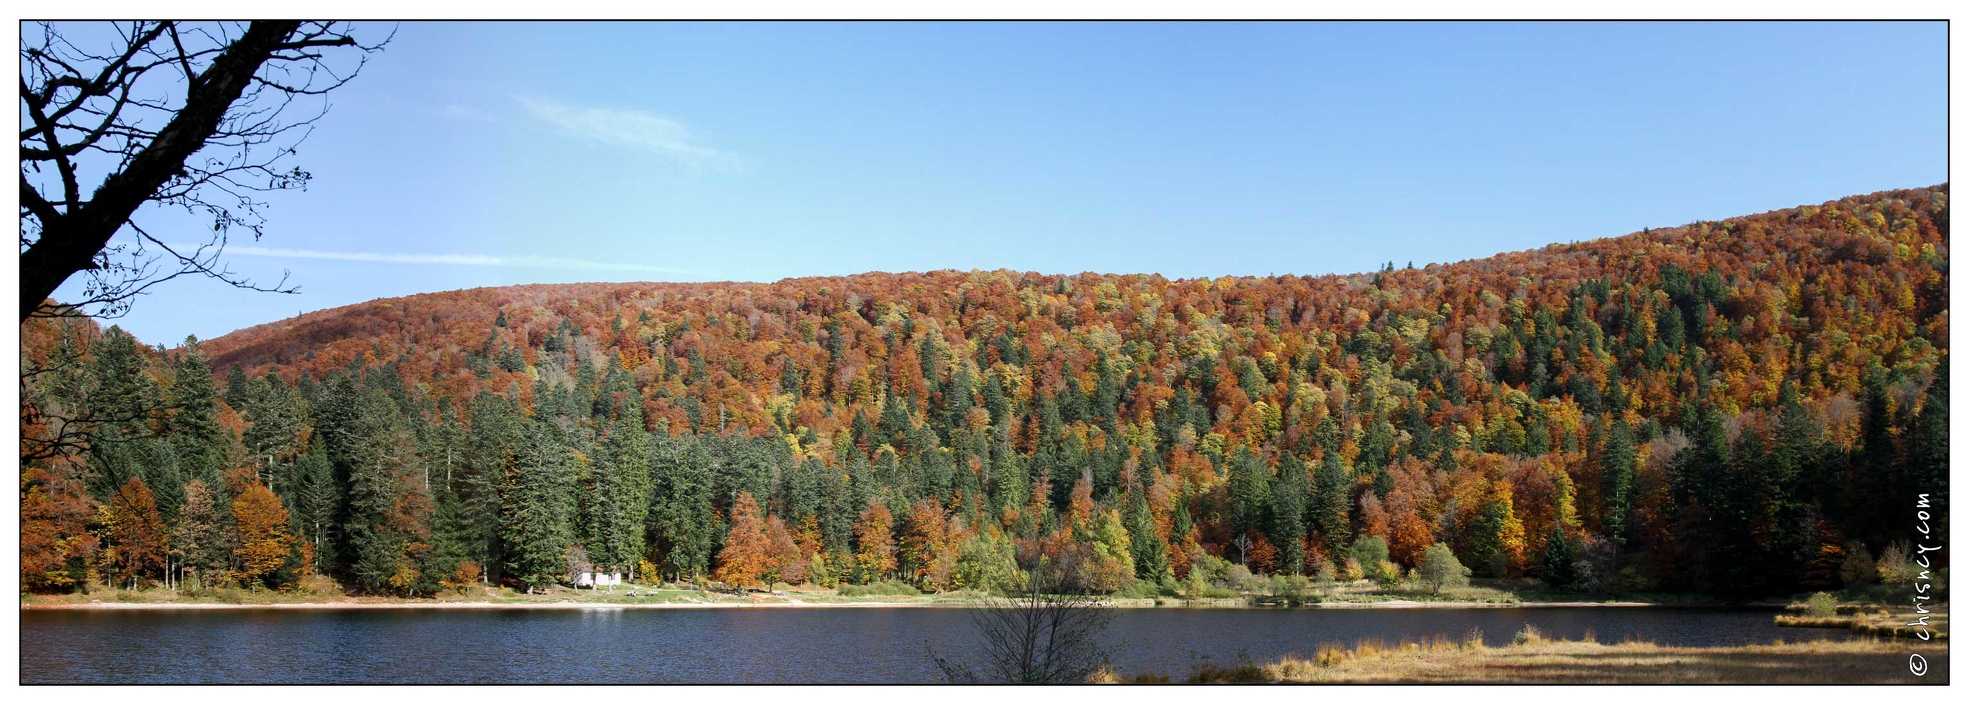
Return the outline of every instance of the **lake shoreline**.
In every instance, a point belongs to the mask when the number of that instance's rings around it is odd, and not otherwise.
[[[22,611],[65,610],[78,611],[181,610],[594,610],[873,608],[969,608],[987,604],[979,602],[854,601],[850,602],[769,601],[751,602],[669,602],[644,604],[582,601],[532,602],[441,601],[410,602],[406,601],[338,601],[326,602],[245,604],[241,603],[158,602],[22,603]],[[1100,606],[1112,609],[1239,609],[1262,610],[1299,609],[1453,609],[1698,607],[1704,605],[1673,605],[1643,602],[1534,602],[1510,603],[1390,601],[1347,603],[1343,602],[1310,604],[1291,607],[1184,601],[1107,603]]]
[[[1637,641],[1603,644],[1592,639],[1558,640],[1523,636],[1508,646],[1484,646],[1481,642],[1432,640],[1358,644],[1352,648],[1325,647],[1315,657],[1288,657],[1265,663],[1205,667],[1186,678],[1189,683],[1475,684],[1944,684],[1948,683],[1948,644],[1885,640],[1817,640],[1706,647],[1674,646]],[[1169,683],[1169,675],[1147,673],[1126,678],[1109,670],[1096,677],[1100,683]],[[1909,673],[1908,654],[1924,651],[1923,671]]]
[[[942,682],[931,654],[952,654],[973,663],[981,656],[972,610],[870,596],[829,603],[731,602],[667,611],[596,608],[574,603],[455,599],[417,604],[370,597],[290,596],[314,601],[255,609],[246,605],[154,602],[120,609],[104,595],[84,595],[75,608],[22,610],[23,642],[37,645],[24,654],[23,679],[35,683],[292,683],[459,684],[813,683],[924,684]],[[1805,633],[1775,626],[1766,610],[1574,608],[1463,609],[1446,602],[1438,608],[1299,610],[1114,608],[1100,638],[1118,674],[1165,674],[1176,681],[1204,666],[1313,661],[1330,648],[1482,641],[1501,651],[1532,626],[1554,638],[1658,641],[1670,649],[1716,649],[1793,640],[1859,638],[1835,629]],[[1622,654],[1621,658],[1644,656],[1651,670],[1667,670],[1678,654]],[[432,649],[451,644],[471,644],[450,659],[428,659]],[[734,647],[772,656],[771,669],[758,659],[732,657]],[[1453,667],[1420,674],[1431,679],[1456,676]],[[1590,665],[1597,654],[1584,654],[1574,660]],[[175,644],[199,644],[199,649],[170,648]]]

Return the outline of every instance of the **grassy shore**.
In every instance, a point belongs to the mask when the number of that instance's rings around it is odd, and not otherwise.
[[[1326,647],[1311,658],[1287,658],[1271,664],[1203,668],[1186,680],[1193,683],[1444,683],[1499,684],[1820,684],[1948,683],[1947,644],[1864,638],[1845,641],[1814,641],[1733,647],[1671,647],[1642,642],[1601,644],[1591,640],[1557,641],[1522,635],[1510,646],[1486,647],[1479,641],[1438,640],[1388,645],[1370,640],[1350,649]],[[1123,683],[1167,683],[1170,678],[1153,674],[1124,677],[1104,672],[1096,682]],[[1926,658],[1928,674],[1917,677],[1909,671],[1909,656],[1918,652]]]
[[[1814,613],[1801,603],[1789,607],[1787,612],[1774,616],[1774,623],[1778,626],[1808,629],[1844,629],[1871,636],[1891,638],[1915,639],[1925,632],[1931,639],[1946,639],[1948,634],[1948,604],[1942,603],[1927,606],[1928,614],[1918,614],[1908,605],[1887,606],[1875,603],[1838,605],[1834,614]],[[1916,625],[1925,624],[1925,629]]]
[[[562,608],[588,606],[671,608],[729,607],[928,606],[963,606],[984,604],[991,596],[978,590],[925,594],[898,583],[828,589],[810,586],[738,593],[677,584],[620,586],[608,591],[557,587],[533,593],[486,586],[446,591],[432,597],[410,598],[348,595],[327,579],[315,578],[299,588],[277,591],[225,588],[185,591],[156,588],[133,590],[96,586],[88,592],[59,595],[22,595],[22,609],[136,609],[258,607],[381,609],[490,607],[511,608]],[[1537,592],[1514,586],[1490,585],[1450,588],[1438,593],[1406,586],[1385,587],[1363,581],[1351,584],[1334,584],[1286,593],[1220,591],[1193,599],[1183,595],[1121,594],[1103,598],[1103,605],[1122,608],[1276,608],[1281,607],[1356,608],[1586,607],[1718,604],[1698,596],[1652,595],[1611,596]]]

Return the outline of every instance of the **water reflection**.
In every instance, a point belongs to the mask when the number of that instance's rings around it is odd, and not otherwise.
[[[929,650],[963,659],[974,655],[969,614],[963,609],[452,610],[408,611],[185,610],[112,612],[22,611],[22,681],[26,683],[703,683],[816,683],[935,682]],[[1673,645],[1731,645],[1844,635],[1840,631],[1779,629],[1771,624],[1771,612],[1669,608],[1529,608],[1523,609],[1302,610],[1119,610],[1106,635],[1118,670],[1183,675],[1205,662],[1222,664],[1312,654],[1323,644],[1461,636],[1476,628],[1490,644],[1504,644],[1528,622],[1555,637],[1579,638],[1591,633],[1605,643],[1633,637]]]

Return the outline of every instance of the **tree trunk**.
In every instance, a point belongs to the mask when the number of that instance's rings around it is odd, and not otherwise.
[[[255,73],[302,24],[297,21],[256,21],[193,81],[184,105],[148,145],[134,156],[123,170],[106,178],[85,203],[76,204],[57,218],[42,220],[40,237],[20,255],[20,321],[25,322],[70,276],[80,271],[96,268],[95,258],[133,213],[183,170],[184,164],[217,131],[227,111],[252,82]]]

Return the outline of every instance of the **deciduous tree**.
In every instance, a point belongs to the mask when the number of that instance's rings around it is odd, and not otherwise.
[[[731,512],[731,528],[718,555],[715,579],[736,586],[747,587],[760,584],[761,580],[777,568],[777,561],[756,501],[750,493],[740,492],[734,500]]]
[[[279,589],[292,584],[299,578],[300,568],[294,539],[289,533],[289,513],[276,496],[263,485],[253,484],[246,487],[232,501],[232,511],[239,538],[236,557],[238,581],[245,585]]]

